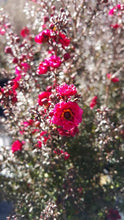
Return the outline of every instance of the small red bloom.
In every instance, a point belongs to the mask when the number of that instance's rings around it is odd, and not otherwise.
[[[51,92],[43,91],[45,92],[40,93],[38,97],[38,101],[39,105],[43,106],[41,105],[45,104],[48,104],[49,98],[49,97],[51,94]]]
[[[62,151],[64,150],[57,149],[53,151],[54,154],[55,152],[55,154],[63,156],[65,160],[68,160],[70,156],[71,155],[67,152]]]
[[[49,39],[53,37],[53,31],[48,29],[44,30],[37,35],[35,37],[35,42],[39,44],[45,43],[49,41]]]
[[[48,69],[49,71],[49,66],[48,62],[44,61],[42,62],[41,62],[37,70],[37,72],[39,75],[47,73]]]
[[[124,5],[121,5],[119,4],[117,5],[110,10],[109,9],[109,13],[108,14],[112,16],[114,15],[117,10],[124,10]]]
[[[39,141],[38,142],[36,145],[36,147],[41,148],[42,148],[42,143],[43,142]]]
[[[24,26],[20,32],[20,35],[24,38],[28,36],[29,36],[30,32],[29,28],[25,27]]]
[[[30,70],[30,65],[29,64],[25,62],[26,63],[21,63],[21,68],[24,72],[28,72],[26,71]]]
[[[112,77],[112,74],[109,74],[108,72],[107,77],[109,79],[114,83],[119,82],[119,78],[117,77]]]
[[[121,215],[120,217],[118,210],[110,209],[107,215],[107,219],[110,220],[116,220],[121,219]]]
[[[49,65],[50,67],[57,68],[61,65],[61,61],[60,57],[58,57],[55,55],[54,55],[50,57],[45,60]]]
[[[70,38],[69,40],[66,35],[61,32],[59,32],[59,35],[58,42],[63,45],[61,46],[64,48],[68,46],[69,46],[70,42]]]
[[[94,96],[90,103],[90,109],[92,109],[96,106],[98,97],[96,96]]]
[[[11,150],[12,150],[12,154],[13,153],[17,151],[21,151],[22,149],[22,147],[23,143],[18,140],[14,141],[16,142],[13,142]]]
[[[0,27],[0,35],[5,35],[6,32],[5,29]]]
[[[76,94],[77,92],[76,88],[73,84],[69,85],[65,83],[61,85],[56,87],[56,91],[60,94],[58,95],[64,96],[68,96],[66,97],[71,96],[72,96]]]
[[[118,24],[114,24],[110,26],[114,29],[116,29],[122,26]]]
[[[71,55],[70,57],[70,53],[65,53],[64,55],[64,59],[65,61],[69,59],[70,59]]]

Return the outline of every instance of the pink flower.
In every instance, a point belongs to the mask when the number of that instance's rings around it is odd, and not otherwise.
[[[58,125],[56,126],[60,126],[65,130],[70,130],[75,127],[80,123],[81,123],[82,119],[83,110],[80,108],[76,102],[72,102],[70,101],[68,102],[61,102],[56,104],[53,110],[53,116],[51,121],[53,122],[51,123]]]
[[[44,105],[48,104],[49,98],[49,97],[51,94],[51,92],[43,91],[45,92],[40,93],[38,97],[38,101],[39,105],[43,106],[41,105],[46,104]]]
[[[50,57],[45,60],[47,63],[48,61],[49,66],[54,68],[58,68],[61,64],[61,60],[59,56],[58,58],[56,55],[54,55]]]
[[[68,152],[64,152],[64,159],[67,160],[69,159],[70,155]]]
[[[23,27],[20,32],[20,34],[23,38],[27,37],[30,33],[30,32],[29,28],[25,27]]]
[[[117,5],[110,10],[109,9],[109,13],[108,14],[112,16],[113,15],[115,15],[113,14],[117,11],[115,10],[124,10],[124,5],[121,5],[119,4]]]
[[[96,96],[94,96],[91,101],[90,104],[90,109],[92,109],[96,106],[98,97]]]
[[[48,62],[44,61],[42,62],[41,62],[37,70],[37,72],[39,75],[47,73],[48,69],[49,71],[49,66]]]
[[[34,120],[30,119],[27,121],[23,121],[23,123],[25,127],[32,126],[34,122]]]
[[[5,35],[5,29],[0,27],[0,35]]]
[[[48,29],[44,30],[37,35],[35,37],[35,42],[39,44],[41,44],[49,41],[49,39],[53,37],[53,31]]]
[[[14,142],[13,143],[11,148],[12,152],[13,153],[17,151],[21,151],[22,149],[22,147],[23,143],[18,140],[17,140]]]
[[[26,71],[30,70],[30,65],[29,64],[25,62],[26,63],[21,63],[21,68],[24,72],[28,72]]]
[[[110,26],[114,29],[116,29],[122,26],[118,24],[114,24]]]
[[[19,87],[18,78],[17,76],[14,80],[13,78],[13,81],[12,90],[15,90]]]
[[[67,38],[66,35],[61,32],[59,32],[59,35],[58,42],[61,43],[63,48],[64,48],[68,46],[69,46],[70,42],[70,39]]]
[[[111,80],[113,83],[119,82],[119,78],[117,77],[112,77],[112,74],[108,73],[107,76],[107,78]]]
[[[120,217],[118,210],[110,209],[108,214],[107,215],[107,219],[110,220],[114,220],[121,219],[121,215]]]
[[[69,59],[70,59],[71,55],[70,57],[70,53],[65,53],[64,55],[64,59],[65,61]]]
[[[64,96],[68,96],[66,97],[71,96],[72,96],[76,94],[77,92],[76,88],[73,84],[69,85],[65,83],[64,84],[57,87],[56,86],[56,91],[60,94],[58,95]]]
[[[42,148],[42,141],[41,143],[40,139],[36,145],[37,148]]]

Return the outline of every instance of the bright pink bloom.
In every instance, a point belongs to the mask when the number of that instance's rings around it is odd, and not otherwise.
[[[49,97],[51,94],[51,92],[43,91],[45,92],[40,93],[38,97],[38,101],[39,105],[43,106],[41,105],[46,104],[44,105],[48,104],[49,98]]]
[[[30,32],[29,28],[25,27],[24,26],[20,32],[20,35],[24,38],[28,36],[30,33]]]
[[[68,96],[66,97],[71,96],[72,96],[76,94],[77,92],[76,88],[73,84],[69,85],[65,83],[64,84],[57,87],[56,86],[56,91],[60,94],[58,95],[64,96]]]
[[[49,41],[49,39],[53,37],[53,31],[48,29],[47,29],[45,30],[44,30],[37,35],[35,37],[35,42],[41,44]]]
[[[122,26],[118,24],[114,24],[110,26],[114,29],[116,29]]]
[[[63,48],[67,47],[67,45],[68,47],[70,43],[70,39],[68,39],[66,35],[61,32],[59,32],[59,35],[58,42],[61,43]]]
[[[65,130],[70,130],[75,127],[80,123],[81,123],[82,119],[83,110],[80,108],[76,102],[72,102],[70,101],[68,102],[61,102],[56,104],[53,110],[53,116],[51,121],[53,122],[51,123],[58,125],[56,126],[60,126]]]
[[[114,83],[119,82],[119,78],[115,77],[114,77],[110,80]]]
[[[96,106],[98,97],[96,96],[94,96],[91,101],[90,104],[90,109],[92,109]]]
[[[22,149],[22,147],[23,143],[18,140],[17,140],[14,142],[13,143],[11,148],[12,152],[13,153],[17,151],[21,151]]]
[[[64,159],[67,160],[69,159],[70,155],[68,152],[64,152]]]
[[[48,61],[49,66],[54,68],[58,68],[61,64],[61,60],[59,56],[58,58],[56,55],[54,55],[50,57],[45,60],[47,63]]]
[[[112,77],[112,74],[109,74],[108,72],[107,77],[109,79],[114,83],[119,82],[119,78],[117,77]]]
[[[121,219],[121,215],[120,217],[118,210],[110,209],[108,214],[107,215],[107,219],[110,220],[114,220]]]
[[[37,72],[39,75],[47,73],[48,69],[49,71],[49,66],[48,62],[44,61],[40,63],[38,68],[37,71]]]
[[[23,124],[26,126],[24,127],[32,126],[34,122],[34,120],[30,119],[27,121],[23,121]]]
[[[5,35],[5,29],[0,27],[0,35]]]
[[[13,83],[12,90],[16,90],[19,86],[18,80],[17,76],[14,80],[13,78]]]
[[[36,147],[41,148],[42,148],[42,143],[43,142],[39,141],[38,142],[36,145]]]
[[[110,10],[109,9],[109,13],[108,14],[112,16],[113,15],[115,15],[113,14],[117,11],[115,10],[124,10],[124,5],[121,5],[119,4],[117,5]]]
[[[21,68],[24,72],[28,72],[26,71],[30,70],[30,65],[27,63],[21,63]]]

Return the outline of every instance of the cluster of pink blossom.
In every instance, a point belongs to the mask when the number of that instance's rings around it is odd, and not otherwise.
[[[54,31],[54,26],[52,23],[51,26],[52,29],[48,29],[44,30],[37,35],[36,34],[35,41],[36,43],[40,44],[45,43],[47,42],[51,44],[55,42],[58,44],[61,44],[64,49],[65,47],[69,46],[70,42],[70,38],[69,40],[66,35],[64,33],[56,31]]]
[[[117,15],[117,17],[121,17],[122,15],[122,11],[124,11],[124,5],[119,4],[117,5],[111,9],[109,11],[108,15],[111,16]],[[113,24],[111,24],[111,27],[114,29],[122,28],[123,26],[123,24],[117,23]]]
[[[50,57],[45,59],[45,60],[40,63],[38,68],[37,72],[40,76],[40,74],[44,74],[48,72],[49,71],[55,70],[54,69],[59,67],[61,65],[61,61],[60,57],[58,57],[55,55],[54,55]]]

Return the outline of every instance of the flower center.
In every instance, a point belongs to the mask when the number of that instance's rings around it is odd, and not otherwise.
[[[73,114],[70,109],[67,109],[63,111],[62,116],[63,117],[65,118],[63,119],[70,120],[71,120],[73,116]]]

